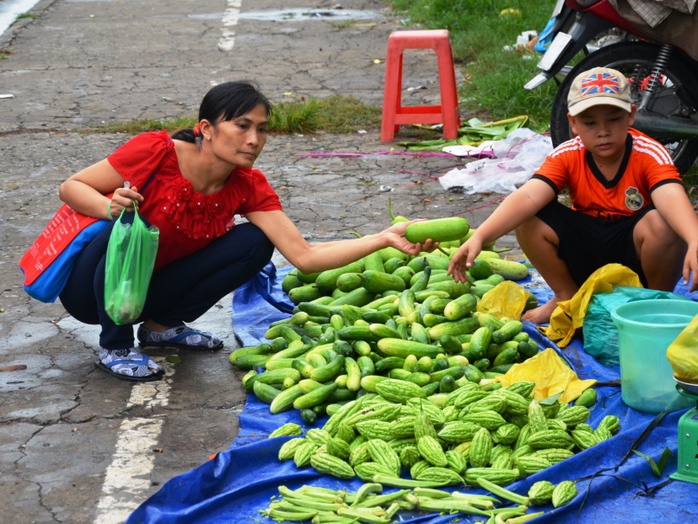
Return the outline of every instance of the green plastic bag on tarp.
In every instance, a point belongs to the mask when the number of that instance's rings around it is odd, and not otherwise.
[[[642,288],[623,286],[613,286],[613,293],[598,293],[593,295],[589,303],[582,328],[584,350],[603,364],[607,366],[619,365],[619,354],[618,331],[609,313],[617,307],[626,303],[639,300],[658,299],[675,299],[688,300],[686,297],[670,292]]]
[[[108,243],[105,268],[105,309],[110,318],[118,325],[133,323],[140,317],[144,306],[156,258],[159,240],[159,231],[157,227],[146,225],[140,217],[134,202],[134,215],[132,223],[124,222],[124,209],[114,225]]]

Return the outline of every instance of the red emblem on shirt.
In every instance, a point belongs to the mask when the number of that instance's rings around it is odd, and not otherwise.
[[[620,82],[617,76],[607,73],[596,73],[582,79],[581,88],[582,96],[604,93],[620,94]]]

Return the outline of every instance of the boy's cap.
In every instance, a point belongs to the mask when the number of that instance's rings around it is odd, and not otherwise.
[[[598,105],[612,105],[630,112],[632,107],[632,101],[629,84],[623,74],[613,68],[597,67],[581,73],[573,80],[568,96],[568,112],[574,117],[589,108]]]

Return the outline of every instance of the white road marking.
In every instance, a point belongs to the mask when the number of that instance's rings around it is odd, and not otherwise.
[[[102,489],[102,496],[97,504],[98,513],[94,524],[114,524],[124,522],[140,503],[143,493],[151,487],[151,474],[155,457],[154,449],[157,444],[164,420],[160,418],[147,419],[141,418],[123,420],[119,428],[119,435],[112,461],[106,472],[105,480]]]
[[[112,461],[106,470],[101,497],[97,505],[98,513],[94,524],[121,524],[145,500],[145,493],[151,488],[151,474],[156,456],[153,450],[157,445],[164,421],[161,417],[153,416],[152,418],[125,419],[119,427]],[[165,359],[154,358],[165,370],[166,374],[164,380],[134,384],[126,407],[139,406],[149,409],[168,405],[174,369]],[[214,333],[225,341],[226,346],[232,348],[236,346],[232,323],[232,293],[222,299],[193,324],[197,329]],[[98,351],[97,342],[99,338],[100,327],[81,323],[69,316],[56,323],[61,329],[72,333],[82,342]]]
[[[228,6],[222,21],[223,23],[222,36],[218,44],[219,51],[230,51],[234,48],[235,33],[233,29],[238,23],[242,0],[228,0]]]

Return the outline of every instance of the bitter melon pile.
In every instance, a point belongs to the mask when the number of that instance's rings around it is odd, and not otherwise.
[[[413,389],[400,379],[387,379],[377,385],[377,393],[369,393],[338,408],[321,428],[311,428],[302,437],[295,424],[284,425],[274,436],[295,436],[281,446],[278,457],[280,461],[293,460],[298,468],[311,466],[323,473],[347,479],[357,476],[365,482],[377,481],[395,487],[441,487],[466,483],[477,488],[481,479],[503,486],[547,468],[609,438],[619,431],[619,418],[613,415],[605,416],[595,428],[586,423],[590,413],[588,407],[558,402],[545,406],[528,396],[535,384],[529,382],[518,382],[505,388],[490,389],[470,382],[448,394],[434,394],[427,398],[413,394]]]

